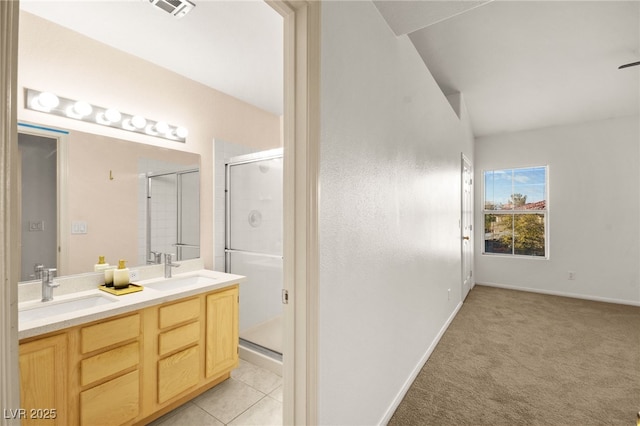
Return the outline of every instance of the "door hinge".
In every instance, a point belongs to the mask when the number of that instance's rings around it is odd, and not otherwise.
[[[284,289],[282,289],[282,303],[284,304],[288,304],[289,302],[289,297],[288,290]]]

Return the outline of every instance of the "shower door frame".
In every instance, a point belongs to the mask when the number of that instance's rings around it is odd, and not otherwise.
[[[225,272],[230,274],[231,262],[231,253],[237,253],[255,255],[272,258],[278,258],[283,260],[283,279],[282,288],[284,288],[284,252],[279,255],[255,252],[244,250],[237,250],[231,249],[231,228],[230,221],[231,217],[230,194],[230,185],[231,181],[230,176],[230,168],[233,166],[245,165],[261,161],[277,159],[284,159],[282,147],[250,154],[242,155],[230,158],[225,164],[225,247],[224,251],[225,255]],[[282,354],[270,348],[264,347],[255,343],[240,337],[240,341],[246,343],[248,347],[252,348],[276,360],[282,362]],[[283,226],[282,230],[284,239],[284,202],[283,205]],[[282,182],[283,186],[282,189],[284,198],[284,169],[283,171]],[[282,331],[284,339],[284,326]]]
[[[200,173],[200,168],[194,168],[171,172],[149,173],[146,175],[147,179],[147,186],[146,184],[147,193],[146,208],[147,206],[146,223],[146,251],[145,256],[147,261],[150,261],[151,247],[151,178],[158,177],[176,175],[176,207],[177,211],[176,230],[176,241],[175,245],[176,249],[176,261],[182,260],[182,248],[185,247],[196,248],[200,249],[200,245],[197,246],[179,243],[182,239],[182,207],[181,199],[182,195],[181,186],[181,181],[182,175],[192,173]]]
[[[268,150],[234,157],[225,163],[225,250],[225,272],[228,272],[230,268],[230,253],[236,252],[240,253],[257,254],[269,257],[276,257],[283,258],[283,254],[279,255],[272,255],[241,250],[233,250],[229,248],[231,244],[230,217],[230,166],[234,166],[253,163],[254,162],[274,159],[283,158],[283,151],[281,147],[276,149]],[[284,183],[284,175],[283,177],[283,185]]]

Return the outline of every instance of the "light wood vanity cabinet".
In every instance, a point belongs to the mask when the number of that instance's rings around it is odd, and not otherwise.
[[[238,286],[234,285],[217,291],[182,299],[65,330],[56,334],[27,340],[20,344],[21,389],[22,407],[56,408],[57,423],[50,421],[45,424],[99,425],[144,424],[158,417],[228,378],[232,369],[238,365]]]
[[[114,425],[130,423],[140,416],[141,382],[141,361],[144,357],[140,340],[142,335],[141,320],[142,313],[137,312],[86,326],[80,326],[69,331],[70,341],[72,382],[70,387],[72,412],[78,413],[79,425]]]
[[[46,424],[63,426],[67,424],[67,395],[67,378],[68,374],[67,365],[67,335],[63,333],[21,344],[19,348],[19,364],[21,385],[20,390],[21,408],[26,410],[18,415],[22,420],[22,425]]]
[[[238,362],[238,351],[237,344],[239,339],[238,332],[239,327],[238,322],[238,290],[236,287],[234,291],[229,291],[210,294],[206,296],[206,326],[207,330],[206,341],[206,377],[214,377],[222,372],[234,368]]]

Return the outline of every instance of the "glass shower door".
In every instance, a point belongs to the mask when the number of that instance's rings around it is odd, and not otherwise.
[[[147,200],[148,204],[147,231],[147,259],[153,260],[152,252],[161,253],[170,253],[174,255],[174,260],[184,260],[198,258],[200,254],[199,245],[199,171],[183,171],[177,172],[148,175],[148,191]]]
[[[227,193],[226,272],[247,276],[247,280],[240,285],[240,314],[239,325],[241,342],[249,343],[276,354],[282,354],[282,314],[281,291],[283,287],[282,234],[283,200],[282,150],[278,150],[279,156],[275,157],[272,151],[233,158],[227,166]]]

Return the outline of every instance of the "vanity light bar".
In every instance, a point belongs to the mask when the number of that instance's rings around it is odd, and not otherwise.
[[[162,121],[153,121],[139,115],[126,114],[113,108],[106,108],[90,104],[84,101],[78,101],[58,96],[50,92],[42,92],[26,88],[26,108],[28,109],[94,123],[110,127],[153,136],[184,143],[188,134],[187,128],[170,125]]]

